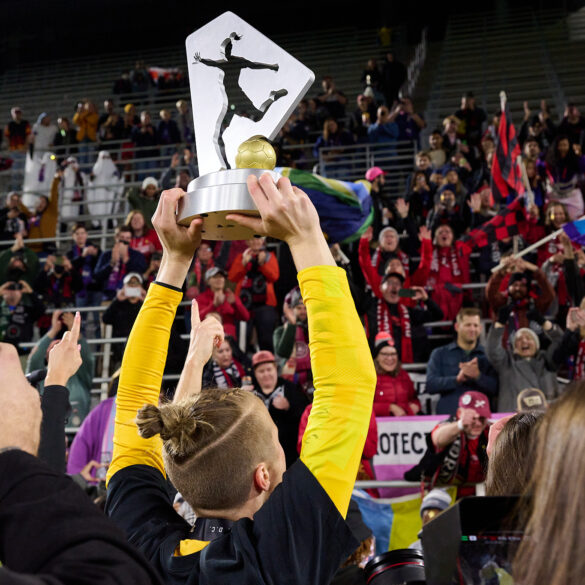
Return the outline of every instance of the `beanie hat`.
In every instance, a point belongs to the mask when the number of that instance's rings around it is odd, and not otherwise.
[[[392,336],[388,332],[382,331],[377,334],[375,338],[373,352],[373,358],[376,358],[380,351],[385,347],[394,347],[394,340]]]
[[[420,510],[420,515],[422,516],[425,510],[432,509],[438,509],[442,511],[448,508],[451,504],[451,497],[445,490],[438,488],[434,488],[423,498]]]

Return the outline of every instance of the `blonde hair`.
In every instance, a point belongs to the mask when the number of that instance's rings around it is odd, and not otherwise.
[[[266,410],[260,400],[252,394],[241,389],[216,389],[204,389],[200,395],[175,404],[166,404],[161,406],[147,405],[138,412],[136,421],[140,435],[147,438],[160,434],[163,441],[163,458],[166,470],[173,484],[194,509],[220,510],[232,509],[245,503],[249,495],[256,467],[259,463],[274,461],[276,454],[272,430],[261,413]]]

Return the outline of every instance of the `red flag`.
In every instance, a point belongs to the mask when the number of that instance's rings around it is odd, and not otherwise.
[[[524,197],[518,196],[510,205],[502,207],[496,215],[490,220],[461,238],[457,243],[458,248],[461,254],[470,254],[474,247],[482,248],[494,242],[520,234],[523,234],[527,225]]]
[[[496,149],[492,161],[492,191],[496,202],[511,202],[517,196],[525,192],[520,169],[517,158],[521,155],[521,150],[516,136],[516,132],[509,113],[507,104],[501,113],[496,144]]]

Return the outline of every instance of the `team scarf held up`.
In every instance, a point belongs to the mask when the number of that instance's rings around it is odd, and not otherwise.
[[[409,311],[407,307],[402,303],[397,304],[399,315],[399,326],[401,330],[401,345],[400,358],[403,363],[413,363],[412,330]],[[377,308],[377,332],[387,332],[392,338],[391,345],[395,346],[392,323],[393,319],[385,299],[378,299]]]
[[[449,268],[453,277],[458,277],[462,275],[461,267],[460,267],[456,246],[451,246],[448,254],[443,254],[439,255],[439,250],[435,247],[433,248],[433,252],[431,264],[431,273],[437,274],[441,266]]]

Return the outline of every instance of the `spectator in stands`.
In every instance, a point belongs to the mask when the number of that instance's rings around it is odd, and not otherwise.
[[[133,233],[129,226],[119,226],[115,232],[115,242],[111,251],[105,251],[99,258],[94,274],[95,281],[100,284],[105,297],[109,300],[113,299],[118,289],[122,288],[124,278],[128,273],[135,272],[141,275],[144,273],[147,267],[145,259],[141,253],[131,249],[130,246]]]
[[[105,480],[106,472],[113,455],[113,428],[116,410],[116,394],[118,385],[119,369],[112,377],[108,387],[108,397],[100,402],[96,407],[91,410],[81,425],[72,442],[67,460],[67,474],[71,476],[79,483],[80,475],[85,485],[94,484]]]
[[[153,177],[146,177],[142,182],[141,189],[131,188],[127,191],[127,196],[131,209],[142,212],[146,222],[148,229],[152,229],[152,219],[158,203],[159,189],[158,181]]]
[[[344,147],[349,146],[355,143],[353,135],[341,128],[340,123],[330,116],[324,122],[322,135],[317,140],[313,148],[313,155],[318,158],[329,164],[323,165],[322,173],[326,176],[331,178],[338,177],[348,170],[349,166],[348,149],[341,148],[338,150],[334,147]],[[322,148],[326,148],[327,152],[320,152]]]
[[[382,67],[382,90],[384,94],[387,108],[391,108],[398,97],[400,89],[407,78],[407,71],[405,65],[396,59],[394,52],[390,51],[386,53],[386,58]]]
[[[426,123],[421,115],[415,112],[411,98],[406,95],[400,98],[389,119],[397,124],[399,133],[398,140],[405,141],[415,141],[418,149],[420,148],[419,137],[421,130],[426,127]]]
[[[371,99],[360,93],[357,98],[357,107],[351,115],[349,121],[349,127],[355,138],[358,143],[368,143],[368,128],[373,123],[376,118],[376,108]]]
[[[180,142],[186,143],[188,145],[192,145],[195,141],[193,119],[187,100],[181,99],[176,102],[176,107],[178,114],[177,119],[177,123],[180,134]]]
[[[28,284],[32,285],[37,275],[39,267],[39,261],[37,255],[29,248],[25,247],[22,235],[17,233],[14,243],[11,248],[0,253],[0,284],[9,281],[19,282],[21,280],[25,280]]]
[[[19,343],[32,341],[34,332],[33,327],[38,318],[44,313],[44,306],[25,279],[18,282],[8,281],[0,285],[0,295],[1,299],[0,308],[0,342],[13,344],[17,349],[19,354],[24,354],[28,351],[20,348]]]
[[[338,120],[345,117],[345,107],[347,103],[347,99],[343,92],[342,92],[336,88],[333,78],[330,76],[325,76],[322,80],[322,92],[316,98],[322,109],[326,112],[326,116],[335,120]]]
[[[579,176],[585,174],[585,157],[581,155],[580,148],[578,146],[579,154],[573,148],[567,135],[558,134],[547,152],[544,164],[539,166],[541,174],[546,183],[548,200],[561,201],[567,208],[570,219],[575,219],[583,215],[584,209],[583,196],[578,184]]]
[[[16,106],[11,109],[11,121],[4,127],[4,136],[6,140],[8,149],[13,162],[11,169],[11,190],[22,190],[23,177],[26,153],[28,147],[31,128],[29,122],[22,117],[22,111],[20,107]]]
[[[399,130],[398,126],[394,121],[390,119],[390,112],[387,106],[380,106],[377,111],[377,117],[375,123],[369,126],[368,131],[369,142],[375,144],[380,143],[395,142],[399,136]],[[387,154],[393,154],[396,150],[393,148],[387,150]]]
[[[22,202],[20,193],[14,191],[7,193],[6,200],[6,205],[0,211],[0,240],[7,240],[14,239],[18,233],[25,237],[28,233],[28,219],[30,212]]]
[[[43,268],[37,276],[33,284],[33,288],[41,297],[48,308],[74,307],[77,293],[82,289],[83,284],[81,276],[73,267],[72,263],[66,256],[59,254],[51,254],[46,257]],[[48,325],[48,320],[42,322],[41,330]]]
[[[525,141],[530,137],[537,141],[541,150],[547,149],[552,142],[556,133],[556,129],[550,117],[549,111],[545,100],[541,100],[540,109],[539,114],[533,115],[528,105],[528,102],[524,102],[524,120],[518,134],[518,139],[521,145],[525,145]]]
[[[104,111],[100,116],[99,115],[97,129],[101,139],[102,134],[101,130],[103,126],[111,115],[115,113],[115,109],[114,100],[108,98],[103,101]]]
[[[68,419],[69,426],[79,427],[90,410],[90,393],[94,372],[94,357],[88,344],[84,337],[80,335],[78,342],[80,346],[81,358],[81,365],[77,371],[68,381],[66,385],[69,391],[69,399],[71,407],[71,413]],[[31,351],[27,364],[26,370],[27,374],[45,368],[51,351],[60,341],[65,331],[71,331],[74,321],[74,314],[55,310],[51,316],[51,326]],[[37,386],[42,395],[44,385],[42,380]]]
[[[108,143],[121,141],[125,137],[124,120],[113,108],[113,103],[110,99],[103,103],[107,113],[101,115],[98,124],[98,136],[103,149],[107,149],[111,148],[114,152],[114,158],[118,158],[115,152],[120,146],[119,144],[111,144],[109,147]]]
[[[439,169],[444,166],[447,160],[446,153],[443,147],[443,136],[439,130],[434,130],[429,137],[429,150],[428,152],[432,162],[433,169]]]
[[[463,303],[465,295],[462,285],[470,283],[469,256],[458,249],[454,240],[454,232],[450,225],[442,224],[435,230],[433,245],[433,252],[430,277],[427,282],[427,286],[432,292],[432,297],[442,310],[443,318],[447,320],[454,320]]]
[[[88,165],[92,162],[94,150],[94,146],[97,140],[97,130],[99,117],[95,104],[89,100],[85,100],[78,103],[76,112],[73,118],[73,123],[77,125],[78,129],[76,137],[79,144],[79,151],[78,160],[81,165]]]
[[[416,467],[417,471],[411,470],[405,474],[405,479],[412,471],[413,479],[422,472],[424,478],[433,487],[435,483],[445,485],[458,485],[457,499],[475,494],[475,485],[485,481],[485,471],[487,467],[487,447],[491,413],[488,397],[483,393],[469,390],[460,396],[455,417],[438,424],[432,431],[430,437],[432,455]]]
[[[126,218],[125,224],[131,228],[132,232],[132,237],[130,245],[131,249],[141,253],[144,257],[147,265],[154,251],[158,250],[162,250],[160,242],[154,229],[148,228],[144,214],[138,210],[131,210]]]
[[[278,262],[275,254],[267,250],[265,246],[265,238],[253,238],[247,241],[248,248],[236,257],[228,273],[228,279],[236,284],[236,295],[240,296],[244,305],[250,313],[251,321],[248,330],[248,340],[252,334],[252,328],[255,328],[260,349],[273,350],[272,334],[276,324],[277,318],[276,307],[277,303],[273,285],[278,279],[280,274]]]
[[[156,280],[157,274],[160,268],[162,257],[162,253],[159,251],[155,251],[151,257],[150,263],[146,271],[143,275],[145,289],[148,290],[149,285]]]
[[[234,348],[229,338],[225,338],[219,345],[214,345],[212,352],[211,358],[204,367],[202,377],[202,388],[220,388],[224,389],[235,388],[244,388],[248,390],[252,389],[250,376],[248,375],[249,359],[246,365],[241,360],[234,357]],[[215,316],[212,312],[207,314],[210,315]]]
[[[460,129],[462,139],[465,140],[468,147],[479,147],[480,141],[483,134],[483,127],[487,119],[487,116],[484,110],[476,106],[476,101],[473,92],[469,91],[462,96],[460,109],[455,112],[455,116],[462,122]]]
[[[499,322],[504,324],[505,328],[502,334],[505,341],[516,330],[522,328],[533,327],[539,332],[537,321],[542,321],[544,315],[555,296],[554,290],[544,274],[537,266],[522,259],[507,257],[502,262],[502,268],[493,274],[486,286],[486,297],[492,311],[497,317]],[[532,289],[532,281],[534,281],[538,288]]]
[[[191,179],[196,177],[198,173],[197,169],[193,161],[194,157],[192,151],[188,148],[184,148],[182,155],[176,152],[172,155],[171,162],[169,168],[164,171],[161,176],[160,183],[163,190],[169,189],[173,187],[180,187],[186,192]]]
[[[378,238],[378,247],[374,250],[370,258],[366,252],[370,249],[368,233],[367,230],[360,239],[359,250],[360,252],[359,257],[360,265],[368,283],[374,289],[377,283],[370,282],[368,264],[370,264],[377,272],[379,276],[384,276],[389,261],[394,258],[397,258],[402,266],[405,277],[409,276],[410,272],[409,256],[400,249],[400,242],[398,233],[396,229],[392,227],[385,227],[380,232]]]
[[[427,368],[426,391],[430,394],[441,394],[437,407],[437,414],[455,414],[460,397],[469,390],[479,391],[494,398],[498,390],[498,379],[494,370],[489,362],[484,348],[479,342],[481,331],[481,313],[479,309],[473,308],[463,308],[457,314],[455,325],[455,330],[457,334],[456,340],[444,346],[434,349],[430,357]]]
[[[448,183],[439,188],[434,197],[434,206],[428,214],[426,221],[426,225],[432,232],[436,232],[439,226],[449,225],[457,239],[466,231],[470,223],[470,212],[469,207],[456,197],[455,188],[452,184]]]
[[[141,274],[136,272],[128,272],[123,279],[123,286],[117,291],[116,296],[102,315],[103,324],[112,325],[113,329],[112,334],[113,338],[122,337],[127,337],[130,333],[135,320],[142,306],[146,293],[143,287],[143,279]],[[112,346],[112,353],[115,363],[121,362],[125,346],[125,344],[115,342]]]
[[[281,374],[284,378],[288,379],[301,386],[306,393],[312,384],[311,358],[310,360],[307,314],[300,291],[294,291],[289,302],[291,310],[287,315],[287,322],[274,331],[273,340],[276,356],[285,362]]]
[[[559,134],[567,136],[568,139],[571,145],[578,145],[582,147],[584,143],[585,121],[585,116],[582,116],[577,106],[574,102],[570,102],[566,105],[563,118],[557,129]]]
[[[421,408],[414,386],[407,372],[402,369],[397,350],[394,346],[392,336],[386,332],[379,332],[376,337],[373,352],[373,357],[377,374],[377,381],[373,409],[376,416],[396,416],[415,415],[419,413]]]
[[[132,129],[131,138],[137,148],[135,155],[136,159],[135,168],[137,171],[137,179],[141,181],[148,176],[149,169],[156,169],[159,165],[158,161],[149,159],[158,157],[160,154],[158,147],[158,138],[156,130],[151,123],[151,117],[149,112],[145,110],[140,113],[140,124],[136,126]]]
[[[530,160],[536,163],[540,158],[541,153],[542,149],[538,141],[535,137],[528,137],[523,145],[523,154],[525,161]]]
[[[59,189],[61,181],[65,172],[60,169],[56,172],[51,184],[50,197],[41,195],[34,211],[29,220],[28,236],[30,239],[51,238],[56,237],[59,214]],[[38,252],[48,249],[53,243],[31,243],[30,248]]]
[[[227,273],[221,268],[217,266],[213,266],[205,271],[205,281],[208,287],[196,297],[201,321],[211,312],[218,313],[221,317],[225,334],[237,340],[239,335],[236,326],[238,321],[248,321],[250,318],[250,314],[238,296],[230,289],[226,287],[226,283]]]
[[[427,176],[427,172],[420,170],[416,170],[410,178],[410,189],[407,193],[406,198],[406,202],[409,206],[409,215],[413,218],[417,225],[426,225],[426,221],[430,211],[433,209],[435,194],[437,187]]]
[[[398,272],[389,272],[383,276],[380,289],[382,298],[370,298],[362,304],[362,312],[366,314],[368,337],[373,348],[376,335],[380,332],[387,332],[392,336],[394,345],[397,349],[401,363],[411,363],[421,361],[425,361],[428,354],[428,342],[426,338],[426,332],[420,326],[427,322],[443,319],[443,313],[437,304],[431,300],[423,287],[417,286],[412,286],[408,289],[409,301],[408,305],[400,294],[405,278],[403,274]]]
[[[373,58],[368,60],[365,68],[362,73],[361,78],[361,82],[364,88],[368,86],[378,89],[381,85],[382,77],[381,73],[378,67],[376,59]]]
[[[79,223],[73,225],[72,232],[73,245],[66,255],[74,269],[81,277],[82,285],[75,298],[75,306],[81,307],[100,306],[102,299],[102,292],[99,284],[95,282],[94,275],[101,251],[98,245],[88,239],[88,234],[84,224]],[[82,330],[87,337],[99,337],[100,321],[99,312],[87,313],[87,317],[82,323]]]
[[[264,350],[256,353],[252,359],[252,365],[254,377],[254,388],[253,393],[263,401],[278,429],[279,441],[284,451],[287,468],[298,459],[298,453],[296,448],[300,419],[308,402],[305,396],[296,384],[279,377],[275,356],[269,351]]]
[[[59,117],[57,120],[58,129],[54,139],[55,153],[57,157],[57,162],[59,166],[69,157],[78,154],[77,139],[77,131],[71,128],[70,122],[67,117]]]
[[[367,169],[365,176],[366,180],[371,183],[370,195],[372,199],[374,214],[372,225],[373,232],[372,237],[377,239],[382,229],[386,227],[390,227],[392,220],[398,219],[398,213],[395,205],[392,201],[387,190],[385,177],[387,173],[377,166]]]
[[[450,162],[453,156],[460,152],[468,152],[469,148],[466,144],[462,144],[459,134],[459,129],[462,124],[462,121],[454,115],[446,117],[443,121],[443,130],[442,139],[443,137],[442,147],[445,152],[446,162]]]
[[[181,141],[181,137],[178,125],[171,117],[171,112],[167,109],[163,109],[159,112],[160,120],[157,129],[158,142],[161,146],[161,152],[162,156],[170,156],[177,150],[177,146]]]
[[[33,125],[32,130],[31,141],[34,146],[34,157],[41,160],[45,152],[53,146],[55,137],[57,132],[57,127],[51,123],[51,118],[45,111],[39,115],[35,124]]]
[[[143,60],[137,60],[134,68],[130,72],[129,77],[132,87],[132,93],[140,93],[147,92],[151,85],[151,79]]]
[[[497,371],[499,376],[499,388],[497,404],[499,412],[509,412],[515,410],[519,393],[527,387],[534,387],[543,391],[548,400],[552,400],[558,396],[557,370],[560,364],[552,359],[560,345],[562,334],[558,326],[547,320],[542,324],[543,335],[550,343],[546,351],[540,349],[540,338],[532,329],[524,327],[517,330],[511,340],[511,347],[504,348],[503,343],[506,322],[499,317],[488,333],[486,352],[491,363]]]

